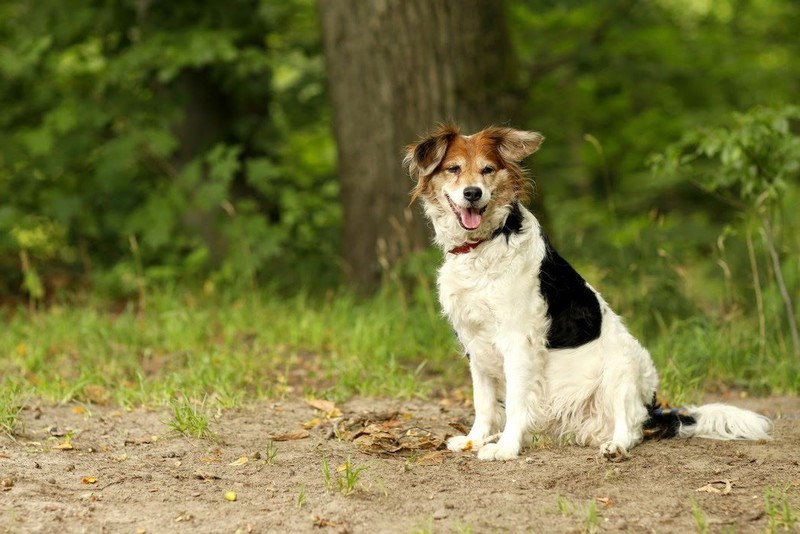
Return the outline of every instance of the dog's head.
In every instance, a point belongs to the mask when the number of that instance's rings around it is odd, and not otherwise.
[[[472,241],[486,237],[502,224],[514,202],[527,200],[531,185],[519,163],[538,149],[544,138],[540,133],[501,127],[491,127],[469,136],[460,135],[456,127],[447,125],[440,127],[425,139],[407,147],[404,161],[416,183],[411,199],[421,198],[428,216],[434,224],[438,239],[448,236],[447,241]]]

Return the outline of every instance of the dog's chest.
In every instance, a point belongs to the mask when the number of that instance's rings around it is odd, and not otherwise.
[[[443,311],[450,320],[461,340],[466,346],[483,342],[491,345],[509,324],[519,325],[521,316],[533,320],[536,315],[535,309],[541,307],[542,299],[539,289],[538,276],[538,267],[533,259],[520,254],[504,254],[496,257],[488,250],[473,257],[448,258],[439,271],[439,296]]]

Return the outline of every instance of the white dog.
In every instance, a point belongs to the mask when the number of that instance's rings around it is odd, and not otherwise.
[[[405,163],[416,183],[412,198],[421,198],[445,257],[438,276],[439,298],[445,315],[449,318],[468,356],[473,383],[475,419],[469,434],[450,438],[447,446],[454,451],[477,450],[479,459],[500,460],[515,458],[532,432],[546,432],[582,445],[599,445],[601,456],[618,461],[648,433],[666,437],[701,437],[719,439],[769,439],[771,420],[755,413],[719,403],[673,411],[660,408],[654,399],[659,380],[650,356],[596,291],[552,248],[534,215],[524,207],[531,185],[518,163],[538,149],[543,139],[539,133],[492,127],[470,136],[461,135],[454,126],[442,126],[426,139],[408,147]],[[497,443],[490,442],[498,430],[503,429]]]

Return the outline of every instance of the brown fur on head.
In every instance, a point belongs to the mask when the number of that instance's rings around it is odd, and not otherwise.
[[[411,203],[420,196],[430,196],[433,178],[449,165],[451,161],[470,162],[479,158],[483,162],[490,162],[498,170],[505,170],[505,181],[500,186],[502,197],[509,201],[516,200],[527,202],[533,186],[518,163],[538,149],[544,137],[539,133],[492,126],[470,136],[460,135],[458,127],[450,124],[442,124],[422,140],[406,147],[404,162],[416,184],[412,192]]]

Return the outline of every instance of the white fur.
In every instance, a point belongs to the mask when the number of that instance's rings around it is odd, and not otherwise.
[[[602,314],[600,337],[577,348],[549,350],[546,345],[548,326],[547,305],[539,286],[539,271],[546,250],[537,219],[524,207],[522,232],[489,239],[495,229],[502,227],[511,206],[489,206],[479,229],[469,231],[461,226],[444,196],[445,190],[459,205],[463,204],[457,188],[475,184],[483,188],[486,199],[492,199],[491,186],[476,176],[455,180],[438,179],[432,193],[423,197],[424,208],[435,229],[435,239],[447,254],[438,276],[438,292],[444,314],[449,318],[469,356],[474,393],[475,421],[468,435],[452,437],[447,446],[453,451],[477,450],[479,459],[500,460],[516,458],[532,432],[545,432],[580,445],[597,446],[602,456],[614,460],[624,458],[643,438],[642,426],[648,418],[647,406],[658,386],[658,376],[650,356],[596,291]],[[678,436],[720,439],[767,439],[771,424],[767,418],[745,410],[718,404],[688,408],[698,424],[682,428]],[[447,253],[454,247],[483,239],[487,240],[464,255]],[[502,429],[498,442],[491,443],[494,434]],[[504,179],[500,170],[497,183]]]

